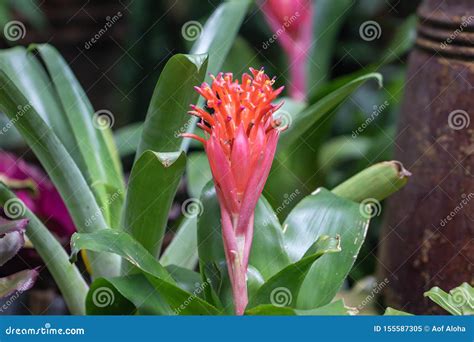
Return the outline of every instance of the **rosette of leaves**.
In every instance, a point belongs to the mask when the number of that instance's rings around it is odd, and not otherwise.
[[[35,45],[27,49],[18,47],[0,52],[0,108],[14,124],[38,159],[63,198],[78,231],[71,240],[73,262],[80,250],[86,251],[92,282],[88,285],[64,249],[29,209],[20,217],[30,219],[25,233],[45,262],[73,314],[118,314],[203,315],[231,314],[233,309],[220,232],[219,210],[213,184],[209,183],[208,168],[199,154],[188,152],[189,142],[180,138],[179,133],[193,130],[195,124],[186,113],[189,104],[197,102],[197,95],[193,88],[220,70],[248,9],[249,1],[233,0],[222,3],[209,18],[189,54],[177,54],[170,58],[158,80],[143,127],[114,141],[110,129],[114,114],[94,110],[84,91],[59,53],[49,45]],[[248,277],[249,301],[246,314],[286,314],[290,315],[347,314],[352,312],[340,301],[333,301],[354,263],[365,238],[375,205],[406,184],[408,174],[398,162],[384,162],[370,167],[331,190],[321,188],[302,198],[290,196],[293,208],[283,222],[278,219],[279,208],[273,208],[262,195],[255,211],[255,235],[250,257]],[[382,81],[380,74],[371,73],[350,80],[327,94],[304,110],[297,110],[290,101],[283,110],[296,115],[282,138],[283,148],[299,138],[309,126],[324,118],[359,86],[370,80]],[[168,215],[183,174],[187,180],[193,210],[184,208],[180,226],[174,239],[166,250],[162,251],[163,238],[167,228]],[[129,149],[128,138],[139,136],[135,161],[126,187],[118,150]],[[16,196],[4,184],[0,184],[0,206]]]

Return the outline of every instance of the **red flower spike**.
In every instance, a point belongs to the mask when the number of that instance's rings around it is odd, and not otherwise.
[[[220,73],[215,77],[211,75],[213,81],[211,86],[205,83],[195,89],[206,99],[210,114],[192,104],[190,114],[198,117],[200,121],[198,125],[205,133],[205,139],[194,134],[183,134],[183,136],[193,138],[203,143],[207,154],[215,185],[221,211],[222,234],[229,275],[232,287],[236,315],[243,315],[248,302],[247,287],[247,275],[248,261],[252,243],[254,224],[254,211],[268,176],[275,153],[280,131],[280,121],[273,118],[273,113],[279,109],[282,104],[275,105],[271,103],[282,92],[283,88],[273,89],[274,79],[270,79],[263,71],[250,68],[251,74],[243,74],[242,83],[234,79],[231,73]]]

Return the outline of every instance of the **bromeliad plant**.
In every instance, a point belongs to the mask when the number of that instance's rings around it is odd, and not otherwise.
[[[166,65],[158,81],[140,137],[129,181],[126,187],[117,152],[128,142],[122,139],[116,146],[102,111],[94,112],[84,92],[61,56],[50,45],[36,45],[27,49],[17,48],[0,52],[0,109],[5,112],[38,158],[62,197],[78,232],[71,238],[72,264],[66,252],[35,214],[24,206],[21,217],[29,219],[26,234],[52,274],[71,312],[75,314],[293,314],[300,315],[349,313],[342,301],[332,301],[354,263],[367,231],[372,212],[369,208],[406,184],[408,174],[398,162],[385,162],[370,167],[331,190],[320,188],[304,198],[288,194],[288,201],[298,202],[281,225],[276,212],[261,194],[279,144],[287,147],[310,126],[327,115],[355,89],[369,79],[382,80],[379,74],[369,74],[350,81],[295,116],[289,127],[281,121],[281,110],[291,111],[291,103],[282,107],[274,102],[283,88],[274,89],[275,80],[254,69],[239,82],[232,79],[232,75],[218,73],[250,3],[241,0],[224,2],[209,19],[189,55],[174,55]],[[185,169],[190,198],[183,207],[183,217],[175,238],[165,250],[161,251],[169,212]],[[89,286],[73,262],[81,250],[86,251],[92,282]],[[191,137],[203,143],[209,163],[198,154],[188,152]],[[4,184],[0,184],[0,206],[16,197]],[[196,103],[190,113],[197,117],[191,120],[183,108]],[[205,135],[192,135],[196,122]],[[206,80],[206,72],[217,77]]]

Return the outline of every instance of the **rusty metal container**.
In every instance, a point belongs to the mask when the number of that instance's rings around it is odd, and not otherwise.
[[[381,239],[379,274],[389,279],[389,286],[385,287],[384,300],[386,305],[417,314],[446,314],[443,310],[422,295],[434,285],[448,291],[466,281],[474,286],[474,70],[474,0],[425,0],[418,10],[419,24],[416,46],[409,57],[407,79],[396,144],[396,156],[413,174],[407,187],[388,201],[385,223]]]

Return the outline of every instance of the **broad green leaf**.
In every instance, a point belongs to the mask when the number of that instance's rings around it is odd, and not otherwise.
[[[201,286],[201,278],[200,274],[191,270],[187,269],[174,265],[170,265],[166,267],[166,268],[170,274],[176,282],[179,287],[184,290],[189,292],[193,292]],[[202,297],[199,294],[198,297]]]
[[[185,217],[181,223],[172,241],[164,251],[160,259],[160,263],[165,266],[173,265],[189,269],[194,269],[198,262],[197,233],[197,217]]]
[[[114,277],[109,279],[101,278],[97,278],[91,285],[86,298],[86,315],[134,315],[137,309],[133,302],[130,300],[118,290],[113,282]],[[137,282],[133,291],[137,295],[141,295],[140,290],[142,290]]]
[[[402,311],[397,310],[390,307],[387,307],[387,308],[384,313],[384,316],[413,316],[412,314]]]
[[[72,129],[76,145],[80,152],[84,163],[83,168],[78,164],[94,192],[99,203],[104,210],[108,223],[112,224],[111,216],[118,214],[110,212],[106,190],[101,186],[95,186],[95,184],[108,184],[118,191],[124,191],[124,182],[120,164],[117,160],[116,148],[110,144],[110,127],[114,120],[112,112],[104,111],[103,117],[97,115],[100,111],[95,114],[91,103],[72,71],[57,50],[48,44],[33,45],[32,48],[37,50],[46,66],[59,101]],[[104,120],[104,124],[99,120]]]
[[[200,269],[204,279],[211,279],[213,287],[217,294],[221,296],[220,300],[225,304],[231,304],[230,291],[223,246],[221,230],[220,211],[213,183],[209,182],[202,191],[201,200],[204,209],[202,214],[198,219],[198,245]],[[291,263],[283,247],[282,229],[272,209],[266,200],[262,196],[257,205],[255,212],[254,235],[249,261],[249,267],[254,271],[248,274],[249,280],[259,283],[259,278],[267,279]],[[211,290],[207,289],[207,299],[211,300]],[[249,283],[249,293],[251,288]]]
[[[356,314],[356,310],[345,305],[343,300],[338,300],[336,301],[321,307],[315,309],[305,310],[301,310],[288,307],[284,306],[277,306],[269,304],[265,304],[257,306],[246,311],[246,315],[265,315],[269,316],[274,315],[288,315],[311,316],[329,316],[336,315],[334,316],[352,315]]]
[[[91,285],[86,302],[87,314],[104,315],[118,314],[123,315],[130,315],[136,313],[143,315],[172,315],[173,313],[162,297],[143,274],[132,274],[124,276],[105,279],[101,278],[94,281]]]
[[[167,223],[169,211],[176,193],[179,182],[184,171],[186,160],[184,153],[157,153],[150,151],[145,151],[135,163],[132,169],[130,177],[124,212],[124,229],[132,236],[149,252],[155,256],[159,255]]]
[[[67,253],[58,241],[48,229],[44,225],[17,197],[2,184],[0,182],[0,207],[4,207],[7,201],[15,201],[16,205],[24,206],[24,213],[23,217],[29,221],[26,231],[26,235],[45,264],[56,283],[71,313],[80,315],[85,313],[84,303],[88,288],[86,283],[76,266],[70,263]]]
[[[290,124],[288,129],[284,135],[283,133],[280,140],[280,144],[286,147],[290,145],[294,142],[317,122],[332,112],[333,109],[342,102],[358,88],[368,80],[377,80],[380,87],[382,84],[382,76],[377,73],[370,73],[355,79],[345,84],[324,97],[298,114]]]
[[[434,287],[428,291],[424,293],[424,296],[430,298],[434,302],[453,315],[474,315],[474,288],[469,284],[465,282],[459,286],[450,290],[449,293],[447,293],[438,287]]]
[[[126,233],[118,230],[107,229],[91,233],[75,233],[71,239],[71,259],[74,260],[80,250],[84,249],[104,253],[112,253],[120,256],[138,268],[156,277],[161,278],[174,284],[174,281],[164,267],[137,241],[133,237]]]
[[[333,189],[332,192],[337,195],[356,202],[360,202],[367,199],[373,199],[380,201],[401,189],[407,183],[411,173],[405,169],[401,163],[397,161],[389,161],[375,164],[355,175]]]
[[[151,150],[159,152],[175,152],[180,150],[181,142],[180,134],[186,132],[191,116],[187,113],[189,109],[189,104],[196,104],[199,94],[195,91],[194,87],[200,84],[204,79],[207,66],[207,55],[203,54],[189,55],[177,54],[170,59],[165,66],[161,74],[153,94],[145,121],[141,139],[137,152],[136,158],[140,157],[145,150]]]
[[[291,211],[284,224],[284,243],[289,256],[294,261],[299,260],[315,240],[324,235],[333,236],[339,235],[342,249],[340,253],[325,255],[312,266],[305,279],[296,300],[297,308],[302,309],[310,309],[329,304],[341,286],[353,265],[367,233],[369,219],[360,204],[341,198],[324,189],[320,188],[304,199]]]
[[[41,163],[61,195],[75,224],[77,230],[81,232],[89,232],[108,228],[101,210],[80,171],[56,135],[39,116],[34,107],[29,108],[25,115],[17,116],[17,104],[27,103],[27,99],[3,71],[0,71],[0,108],[11,120],[15,120],[16,127]],[[94,276],[110,276],[117,275],[119,266],[118,259],[107,255],[90,257],[93,268]],[[93,224],[86,224],[94,217]]]
[[[190,52],[192,54],[209,54],[209,61],[207,70],[208,74],[205,79],[206,83],[210,81],[210,74],[216,74],[221,71],[222,66],[232,46],[250,4],[250,0],[228,0],[219,5],[207,21],[199,37],[194,44]],[[188,132],[193,132],[198,118],[192,118],[189,122],[187,129]],[[183,139],[181,145],[181,149],[185,150],[189,149],[190,139]],[[198,103],[202,106],[204,101],[201,97]]]
[[[115,141],[118,151],[120,157],[125,157],[129,155],[133,155],[137,150],[141,137],[143,130],[143,122],[135,123],[122,127],[115,131],[114,137]]]
[[[117,254],[142,271],[150,283],[169,305],[171,309],[175,314],[186,315],[211,314],[218,314],[217,309],[207,302],[199,298],[193,293],[186,292],[178,287],[169,273],[143,246],[126,233],[121,231],[108,229],[100,231],[94,233],[74,234],[71,240],[72,259],[74,259],[78,252],[82,249],[92,250],[103,253],[110,253]],[[208,287],[208,285],[203,285],[203,287]]]
[[[313,91],[330,78],[331,66],[334,50],[338,41],[338,36],[355,0],[341,0],[337,1],[329,0],[318,0],[315,4],[313,26],[313,41],[311,47],[310,57],[308,59],[308,66],[310,78],[314,83],[308,84],[308,88]]]
[[[80,155],[76,149],[75,142],[72,135],[72,130],[61,108],[56,99],[56,95],[50,84],[48,76],[37,59],[23,47],[16,47],[0,51],[0,70],[4,71],[19,90],[24,94],[26,101],[22,103],[17,103],[17,107],[16,111],[18,116],[25,115],[31,105],[46,123],[50,126],[77,163],[81,164]]]
[[[0,298],[7,297],[19,291],[23,292],[31,288],[34,284],[38,275],[38,270],[24,270],[6,277],[0,278]]]
[[[187,181],[188,193],[194,198],[199,198],[203,189],[208,182],[212,180],[212,175],[207,157],[207,155],[203,152],[197,152],[189,154],[188,158],[188,162],[186,168]]]
[[[250,298],[249,303],[249,307],[265,304],[277,304],[286,306],[295,307],[297,303],[296,299],[299,295],[300,288],[312,265],[323,255],[331,253],[336,253],[341,251],[339,237],[333,238],[321,235],[300,260],[286,267],[266,281],[259,289],[255,296]]]

